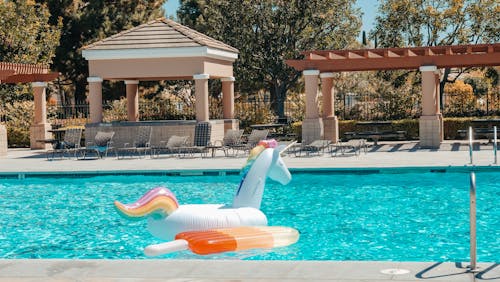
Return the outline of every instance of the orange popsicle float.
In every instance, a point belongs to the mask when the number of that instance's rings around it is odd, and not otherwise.
[[[273,226],[243,226],[241,227],[227,228],[199,231],[188,231],[177,234],[174,241],[149,246],[145,248],[144,253],[148,256],[155,256],[188,249],[197,254],[204,255],[234,251],[239,251],[253,249],[265,249],[288,246],[297,242],[299,238],[299,234],[297,230],[289,227]]]

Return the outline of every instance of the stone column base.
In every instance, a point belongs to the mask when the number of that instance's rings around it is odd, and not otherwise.
[[[7,133],[6,126],[2,124],[0,124],[0,156],[6,156],[7,154],[8,143],[7,140]]]
[[[31,126],[30,131],[30,148],[33,149],[51,149],[52,145],[49,143],[37,142],[36,140],[52,139],[52,134],[47,131],[51,130],[51,126],[48,122],[43,124],[36,124]]]
[[[421,116],[419,122],[419,126],[420,146],[424,148],[439,148],[443,137],[443,121],[440,115],[434,115],[430,116]]]
[[[225,132],[230,129],[237,130],[239,129],[239,120],[237,119],[225,119],[224,122],[224,132]]]
[[[308,144],[315,140],[323,139],[324,133],[324,127],[322,118],[315,118],[313,119],[305,119],[302,124],[302,143],[307,144]]]
[[[324,130],[324,139],[326,140],[330,140],[335,143],[338,142],[339,138],[339,131],[338,120],[337,116],[333,116],[331,117],[323,118]]]

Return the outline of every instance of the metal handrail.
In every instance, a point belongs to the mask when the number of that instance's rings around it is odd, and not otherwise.
[[[494,164],[497,164],[497,126],[494,126],[493,129],[493,135],[494,133],[493,142],[494,159]]]
[[[477,268],[477,256],[476,233],[476,184],[475,173],[471,171],[470,176],[470,267],[469,265],[470,271],[475,271]]]
[[[471,125],[469,128],[468,135],[469,133],[469,152],[470,160],[470,164],[473,164],[473,130]]]

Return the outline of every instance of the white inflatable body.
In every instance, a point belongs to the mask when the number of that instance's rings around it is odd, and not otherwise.
[[[204,230],[208,229],[234,227],[239,226],[262,226],[267,225],[267,217],[258,209],[246,207],[234,209],[235,208],[227,208],[223,205],[211,204],[202,204],[198,205],[180,205],[178,209],[170,215],[162,219],[156,220],[152,217],[148,217],[148,231],[155,237],[165,240],[173,240],[176,234],[187,231]]]

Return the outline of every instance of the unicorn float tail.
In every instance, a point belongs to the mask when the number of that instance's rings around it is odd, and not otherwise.
[[[164,187],[157,187],[152,189],[142,196],[140,199],[133,203],[129,204],[124,204],[118,201],[114,202],[115,207],[119,214],[128,219],[141,219],[151,215],[163,218],[168,216],[174,212],[179,206],[178,202],[174,194],[168,189]]]

